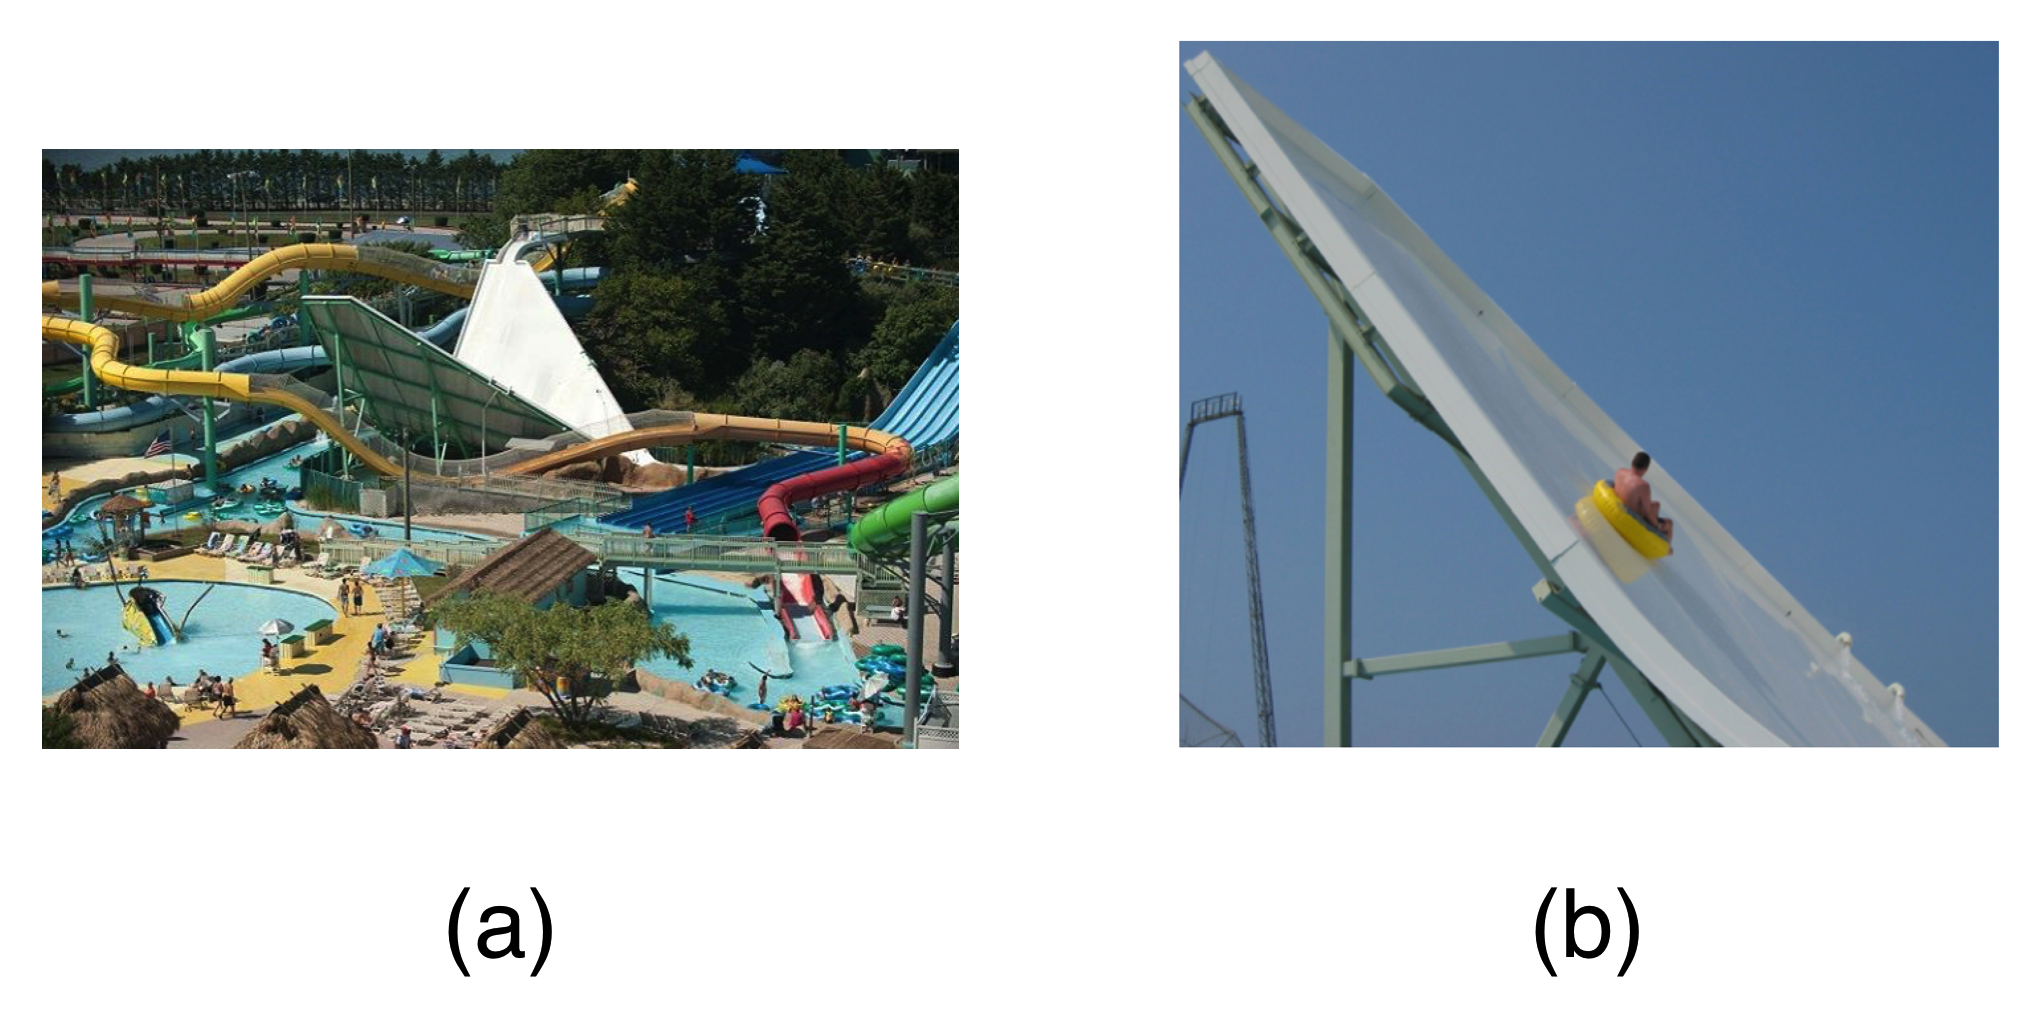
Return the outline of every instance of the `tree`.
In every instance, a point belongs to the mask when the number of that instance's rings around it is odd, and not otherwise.
[[[638,187],[632,197],[614,210],[607,228],[617,268],[678,272],[694,264],[717,262],[734,269],[746,256],[746,244],[756,228],[759,206],[756,180],[734,172],[735,156],[729,151],[643,151],[634,177]]]
[[[817,349],[808,348],[799,351],[786,362],[760,358],[738,381],[734,391],[739,413],[762,417],[809,420],[831,420],[839,416],[838,395],[844,384],[843,367],[829,355]]]
[[[905,286],[888,305],[869,342],[851,357],[855,402],[866,401],[868,393],[883,403],[907,382],[958,317],[958,289],[945,285],[917,282]],[[878,410],[877,405],[869,401],[858,413],[870,417]]]
[[[560,604],[538,611],[516,597],[484,592],[440,603],[428,615],[429,622],[463,639],[487,644],[497,666],[511,674],[516,684],[541,693],[564,722],[586,722],[604,692],[600,677],[615,683],[640,660],[663,654],[686,668],[691,667],[688,638],[667,625],[650,621],[645,610],[633,603],[613,601],[589,608]]]

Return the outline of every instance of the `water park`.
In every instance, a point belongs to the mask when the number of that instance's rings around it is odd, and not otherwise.
[[[363,151],[49,152],[44,168],[42,566],[45,747],[378,748],[956,748],[959,704],[959,351],[955,151],[519,151],[505,159]]]

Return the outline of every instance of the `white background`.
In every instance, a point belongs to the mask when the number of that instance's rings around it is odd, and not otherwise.
[[[2034,949],[2036,763],[2028,734],[2004,731],[2001,750],[1939,753],[1486,751],[1177,752],[1171,595],[1175,512],[1176,139],[1185,89],[1172,26],[1095,6],[841,5],[817,15],[787,5],[731,9],[382,5],[175,9],[167,26],[133,28],[116,3],[13,11],[7,48],[11,276],[25,363],[38,149],[104,147],[961,147],[968,416],[974,450],[972,726],[960,753],[95,753],[39,751],[25,698],[8,721],[5,1002],[21,1006],[558,1006],[593,1002],[1031,1005],[1833,1005],[1870,999],[1978,1007],[2022,1000],[2017,960]],[[1559,885],[1619,916],[1618,884],[1637,902],[1642,943],[1627,979],[1613,980],[1619,956],[1567,963],[1548,979],[1528,941],[1541,895]],[[469,885],[468,915],[544,892],[558,931],[544,974],[474,956],[464,980],[446,952],[447,910]],[[4,466],[24,508],[36,468],[34,371],[10,371]],[[2035,90],[2023,45],[2004,45],[2008,159],[2032,150]],[[1625,20],[1492,22],[1502,34],[1704,31],[1692,23],[1643,24],[1630,6]],[[25,520],[1,590],[8,627],[34,626]],[[1835,31],[1834,17],[1800,22],[1768,4],[1768,32]],[[1056,504],[1081,489],[1127,514],[1065,515]],[[1894,29],[1983,38],[2007,33],[1976,21]],[[2003,710],[2029,712],[2036,693],[2017,667]],[[1432,35],[1473,23],[1458,10],[1441,26],[1351,25]],[[2028,233],[2029,205],[2005,201],[2010,234]]]

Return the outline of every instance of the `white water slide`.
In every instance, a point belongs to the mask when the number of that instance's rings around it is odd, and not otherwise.
[[[1657,461],[1649,478],[1664,514],[1676,518],[1675,553],[1623,582],[1584,535],[1575,505],[1639,448],[1374,183],[1204,52],[1185,65],[1274,200],[1299,226],[1447,424],[1590,618],[1667,699],[1722,745],[1939,745],[1943,743],[1790,595],[1685,489],[1670,468]]]
[[[543,279],[516,256],[529,243],[511,242],[484,268],[453,356],[593,439],[630,429],[616,400],[553,299]],[[649,461],[650,455],[642,451],[632,454],[640,462]]]

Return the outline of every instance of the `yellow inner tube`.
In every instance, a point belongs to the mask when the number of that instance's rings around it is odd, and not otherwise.
[[[1635,551],[1646,557],[1656,559],[1668,556],[1672,552],[1670,543],[1637,519],[1626,508],[1608,481],[1599,481],[1592,493],[1592,498],[1597,509]]]

